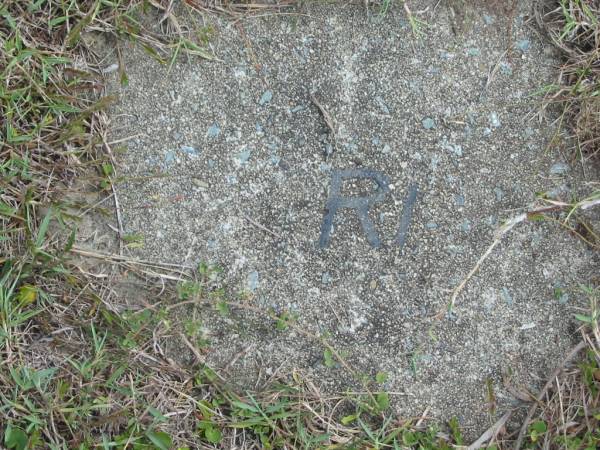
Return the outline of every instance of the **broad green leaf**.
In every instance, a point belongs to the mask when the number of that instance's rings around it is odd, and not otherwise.
[[[37,298],[38,293],[38,289],[34,286],[27,284],[20,287],[19,292],[17,296],[19,303],[23,305],[27,305],[35,302]]]
[[[61,24],[67,20],[67,16],[59,16],[61,17],[56,17],[50,20],[49,19],[49,24],[50,28],[52,28],[56,26]]]
[[[248,411],[255,413],[259,413],[260,411],[253,406],[246,403],[234,400],[230,403],[240,409]]]
[[[6,446],[10,449],[21,450],[26,450],[28,442],[28,437],[26,433],[22,429],[18,428],[14,428],[9,425],[5,432],[4,441]]]
[[[464,445],[463,444],[463,439],[462,434],[458,420],[455,416],[449,422],[449,426],[452,432],[452,435],[456,444],[460,446]]]
[[[148,438],[158,449],[163,450],[169,450],[172,446],[172,439],[168,434],[164,432],[148,431],[146,434]]]
[[[6,216],[9,217],[13,217],[17,210],[6,203],[0,200],[0,215]]]
[[[592,323],[593,321],[592,317],[579,314],[575,314],[575,318],[580,321],[587,323]]]
[[[402,440],[404,445],[410,447],[415,446],[418,442],[418,436],[414,432],[407,430],[405,430],[402,434]]]
[[[329,348],[325,349],[323,353],[324,359],[324,363],[326,367],[331,368],[335,366],[335,361],[333,357],[333,353]]]
[[[224,301],[220,301],[216,303],[216,308],[221,315],[225,317],[229,316],[229,312],[230,312],[228,304]]]
[[[541,420],[538,420],[530,425],[531,430],[541,434],[541,433],[545,433],[547,430],[547,426],[545,422]]]
[[[377,405],[379,410],[381,411],[386,410],[389,406],[390,405],[389,398],[389,394],[386,392],[379,392],[376,396]]]
[[[341,422],[343,425],[347,425],[354,421],[358,418],[358,415],[356,414],[351,414],[353,415],[349,415],[342,417]]]
[[[222,435],[220,430],[214,427],[210,426],[211,427],[207,427],[204,431],[205,436],[208,442],[215,444],[219,443],[221,441]]]
[[[37,249],[41,248],[44,242],[51,218],[52,218],[53,212],[51,208],[42,221],[39,228],[35,244]]]

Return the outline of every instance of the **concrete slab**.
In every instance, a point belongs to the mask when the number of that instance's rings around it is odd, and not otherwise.
[[[549,146],[554,130],[549,124],[556,116],[540,118],[535,92],[552,81],[555,58],[528,23],[526,2],[522,2],[511,21],[489,9],[464,9],[463,2],[422,1],[415,16],[428,23],[416,37],[400,7],[381,16],[352,5],[309,6],[296,15],[272,16],[231,22],[216,18],[189,19],[183,29],[211,33],[210,48],[219,61],[209,62],[182,58],[169,70],[159,66],[138,47],[125,49],[123,57],[130,84],[111,88],[121,96],[113,112],[114,139],[130,137],[120,163],[125,180],[118,187],[126,232],[144,235],[145,243],[135,254],[162,261],[215,263],[225,269],[220,280],[231,297],[243,292],[247,303],[290,313],[302,328],[318,336],[327,333],[355,370],[373,377],[379,370],[389,374],[385,387],[394,392],[393,405],[402,415],[421,414],[428,406],[431,417],[446,418],[456,415],[474,435],[488,426],[491,416],[487,386],[494,385],[496,410],[500,412],[518,403],[504,386],[506,382],[534,389],[569,349],[575,326],[570,313],[580,300],[575,287],[592,258],[581,242],[549,224],[523,224],[506,239],[467,286],[453,312],[439,321],[431,318],[447,306],[451,291],[466,275],[489,245],[499,224],[532,204],[538,191],[565,198],[577,190],[580,175],[559,158],[560,141]],[[210,345],[207,361],[246,383],[263,381],[274,373],[301,367],[330,390],[341,390],[357,385],[343,368],[325,366],[322,347],[292,331],[277,331],[269,322],[241,313],[225,319],[197,309]],[[553,295],[557,287],[572,294],[567,299]]]

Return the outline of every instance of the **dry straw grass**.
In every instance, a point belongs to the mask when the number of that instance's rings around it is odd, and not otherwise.
[[[563,108],[566,125],[576,140],[578,158],[587,159],[597,156],[600,151],[600,0],[570,0],[538,1],[535,11],[539,28],[545,32],[550,41],[562,54],[564,59],[558,85],[546,96],[547,102],[560,104]]]

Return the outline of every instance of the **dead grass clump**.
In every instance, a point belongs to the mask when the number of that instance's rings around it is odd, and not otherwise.
[[[552,375],[533,403],[519,433],[515,448],[574,449],[595,449],[600,447],[600,333],[598,323],[598,289],[585,288],[591,304],[590,313],[577,315],[578,319],[584,324],[581,330],[582,340],[567,356],[563,364]]]
[[[564,57],[564,63],[561,68],[558,85],[547,94],[546,100],[551,103],[560,103],[563,107],[563,117],[576,142],[578,157],[589,159],[600,154],[600,0],[539,0],[535,13],[539,28],[544,31],[554,46],[560,50]]]

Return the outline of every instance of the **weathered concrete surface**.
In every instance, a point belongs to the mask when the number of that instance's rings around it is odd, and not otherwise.
[[[235,24],[207,17],[215,31],[210,47],[220,61],[179,60],[168,73],[138,48],[125,49],[124,56],[129,86],[112,86],[122,96],[113,113],[114,139],[130,137],[119,168],[128,179],[118,186],[126,232],[143,234],[146,245],[134,253],[161,261],[217,263],[224,269],[223,282],[230,296],[245,290],[251,304],[295,315],[300,326],[316,335],[327,333],[359,373],[388,372],[386,388],[398,393],[394,405],[401,414],[419,414],[429,406],[429,415],[444,418],[457,415],[473,434],[490,425],[486,380],[493,381],[498,412],[518,403],[502,385],[508,371],[512,384],[534,389],[569,349],[574,331],[571,311],[583,301],[576,292],[576,282],[592,266],[584,244],[548,224],[524,224],[511,233],[468,284],[453,313],[438,321],[431,317],[446,308],[453,288],[463,279],[489,245],[499,224],[532,204],[538,191],[566,198],[579,187],[576,170],[563,164],[556,146],[548,145],[554,129],[539,115],[535,91],[552,80],[554,59],[527,23],[527,6],[518,9],[511,26],[493,11],[453,8],[434,2],[418,2],[427,12],[416,16],[429,23],[420,39],[414,36],[400,7],[382,18],[357,6],[311,6],[297,15],[244,20]],[[278,332],[268,322],[238,315],[228,319],[204,318],[210,364],[226,368],[241,380],[264,380],[275,372],[299,367],[319,378],[323,386],[340,390],[353,384],[344,369],[324,367],[321,347],[292,331]],[[319,242],[333,170],[368,169],[387,175],[389,192],[368,214],[383,245],[371,247],[354,211],[338,211],[328,247],[320,249]],[[417,199],[403,249],[394,244],[410,185],[418,186]],[[342,195],[373,194],[372,181],[343,182]],[[332,134],[317,103],[325,110],[333,127]],[[554,298],[557,286],[571,295]],[[185,25],[193,33],[201,24],[189,23]]]

